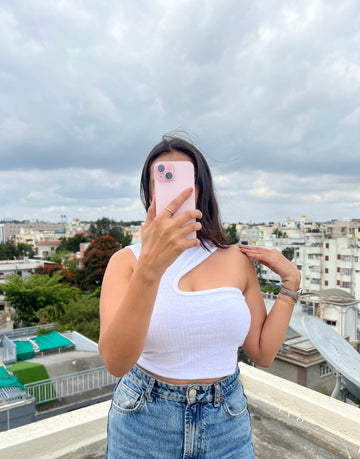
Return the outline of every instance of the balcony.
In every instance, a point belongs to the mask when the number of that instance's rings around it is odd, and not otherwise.
[[[287,458],[298,459],[306,457],[331,458],[347,457],[352,458],[359,457],[360,447],[360,409],[265,372],[240,363],[241,377],[249,402],[253,431],[253,440],[256,456],[262,459],[271,458]],[[106,448],[106,431],[107,415],[111,401],[101,403],[0,433],[0,456],[14,459],[68,458],[105,458]]]

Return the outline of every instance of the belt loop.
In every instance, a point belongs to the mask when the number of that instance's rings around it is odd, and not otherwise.
[[[153,401],[153,399],[151,395],[151,393],[155,383],[155,378],[151,378],[147,388],[145,392],[145,396],[148,401],[151,402]]]
[[[215,384],[214,386],[215,388],[214,405],[214,407],[220,407],[221,405],[220,390],[220,386],[219,384]]]

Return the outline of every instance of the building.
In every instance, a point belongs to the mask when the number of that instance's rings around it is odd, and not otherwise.
[[[346,291],[339,289],[326,289],[315,292],[310,292],[304,296],[311,304],[315,304],[315,315],[318,317],[330,326],[340,335],[355,345],[356,347],[360,338],[357,321],[360,300],[354,298]]]
[[[20,260],[10,260],[0,261],[0,283],[5,281],[6,277],[14,275],[18,275],[22,277],[30,276],[30,275],[34,274],[36,268],[44,266],[45,262],[42,260],[29,259],[25,257],[24,259]]]
[[[305,245],[301,246],[295,251],[294,262],[302,273],[301,288],[307,292],[319,290],[327,288],[340,288],[347,292],[354,297],[360,298],[360,244],[358,239],[354,237],[340,237],[326,238],[319,233],[317,242],[314,234],[310,236],[306,235]]]
[[[324,230],[326,237],[338,237],[351,236],[355,237],[356,233],[360,233],[360,222],[356,221],[333,221],[330,223],[324,223]]]
[[[302,317],[307,314],[316,316],[332,327],[344,338],[350,341],[354,348],[359,352],[360,334],[358,320],[358,306],[360,301],[352,297],[346,292],[340,289],[327,289],[302,295],[301,303],[296,304],[292,315],[289,328],[284,341],[271,366],[262,370],[320,392],[330,395],[335,387],[336,379],[324,358],[308,338],[302,326]],[[271,308],[273,301],[265,299],[267,310]]]
[[[44,258],[49,257],[55,254],[57,247],[59,247],[62,241],[58,240],[54,240],[56,241],[37,241],[35,244],[36,255],[41,258]]]
[[[50,324],[7,331],[0,331],[0,431],[9,429],[81,407],[109,399],[117,380],[114,376],[110,375],[105,368],[98,352],[97,343],[74,331],[62,333],[55,331],[54,324]]]
[[[3,223],[5,237],[5,241],[12,240],[16,241],[18,236],[19,236],[22,229],[23,234],[30,234],[33,232],[47,232],[60,234],[64,235],[65,231],[65,227],[64,223],[35,222],[25,222],[21,223]]]

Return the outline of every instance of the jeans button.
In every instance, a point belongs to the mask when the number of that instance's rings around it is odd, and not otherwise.
[[[189,395],[191,398],[195,397],[197,393],[196,389],[192,388],[194,389],[192,389],[189,391]]]

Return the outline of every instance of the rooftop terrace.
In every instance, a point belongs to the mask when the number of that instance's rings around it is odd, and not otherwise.
[[[305,457],[314,458],[355,458],[360,456],[360,409],[247,365],[240,363],[241,379],[248,397],[253,429],[253,439],[256,457],[263,459],[272,458],[280,459],[285,458],[299,459]],[[101,403],[0,433],[0,457],[36,459],[47,458],[104,458],[106,451],[106,431],[107,415],[111,401]]]

